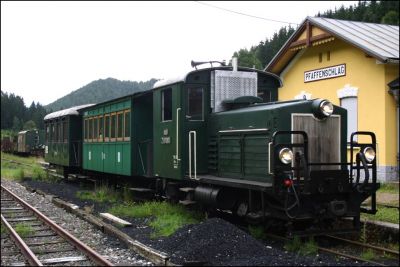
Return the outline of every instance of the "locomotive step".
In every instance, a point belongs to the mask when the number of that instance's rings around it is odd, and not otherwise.
[[[180,200],[179,203],[183,205],[191,205],[197,203],[196,201],[188,200]]]
[[[131,187],[133,188],[129,188],[129,190],[137,192],[154,192],[154,191],[153,189],[145,188],[137,188]]]
[[[192,187],[183,187],[178,189],[183,192],[188,192],[186,193],[191,192],[192,192],[196,189]]]

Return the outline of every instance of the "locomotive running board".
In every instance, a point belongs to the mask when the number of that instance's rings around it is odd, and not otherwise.
[[[239,188],[243,188],[256,190],[261,191],[266,191],[272,188],[272,183],[245,180],[235,179],[223,177],[219,177],[210,175],[198,175],[197,177],[201,182],[206,183],[232,187]]]

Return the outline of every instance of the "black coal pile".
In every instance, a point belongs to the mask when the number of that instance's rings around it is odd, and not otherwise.
[[[227,264],[227,258],[231,263],[236,262],[243,257],[248,258],[258,257],[265,254],[265,246],[246,233],[242,231],[233,225],[219,218],[213,218],[197,225],[187,226],[179,230],[172,236],[165,239],[160,246],[160,250],[168,252],[171,257],[171,261],[178,264],[193,263],[198,262],[199,264],[204,263],[215,265],[218,264]],[[245,264],[242,261],[239,265]]]
[[[230,223],[218,218],[213,218],[196,225],[190,225],[182,228],[173,235],[165,239],[157,245],[158,249],[169,254],[171,261],[176,264],[189,265],[189,264],[202,265],[244,266],[252,266],[256,265],[261,266],[281,265],[294,266],[325,265],[346,265],[350,262],[340,262],[329,257],[319,255],[315,256],[301,256],[295,253],[291,253],[279,248],[275,245],[271,246],[262,243]],[[350,265],[354,264],[353,261]]]

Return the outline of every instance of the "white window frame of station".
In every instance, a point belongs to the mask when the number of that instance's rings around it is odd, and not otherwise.
[[[351,133],[356,132],[358,129],[358,89],[359,88],[350,86],[350,84],[346,84],[345,86],[337,91],[338,98],[340,99],[340,105],[348,111],[347,134],[347,141],[350,142],[350,139]],[[355,142],[359,139],[356,135],[354,138]]]

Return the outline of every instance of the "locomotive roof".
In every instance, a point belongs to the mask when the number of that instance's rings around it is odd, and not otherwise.
[[[78,109],[79,110],[91,106],[95,105],[93,104],[86,104],[84,105],[76,106],[66,109],[58,111],[48,114],[44,117],[44,120],[48,120],[60,117],[69,115],[70,116],[75,115],[79,115]]]
[[[154,84],[152,89],[154,89],[165,86],[171,84],[182,82],[185,82],[187,77],[191,74],[197,72],[203,71],[222,70],[232,70],[232,66],[221,66],[217,67],[203,68],[190,71],[185,74],[184,75],[169,79],[165,79],[161,80],[158,81]],[[260,73],[265,74],[271,76],[275,78],[279,81],[280,86],[282,86],[282,82],[279,76],[273,73],[251,68],[243,67],[238,67],[238,71],[248,71]]]

